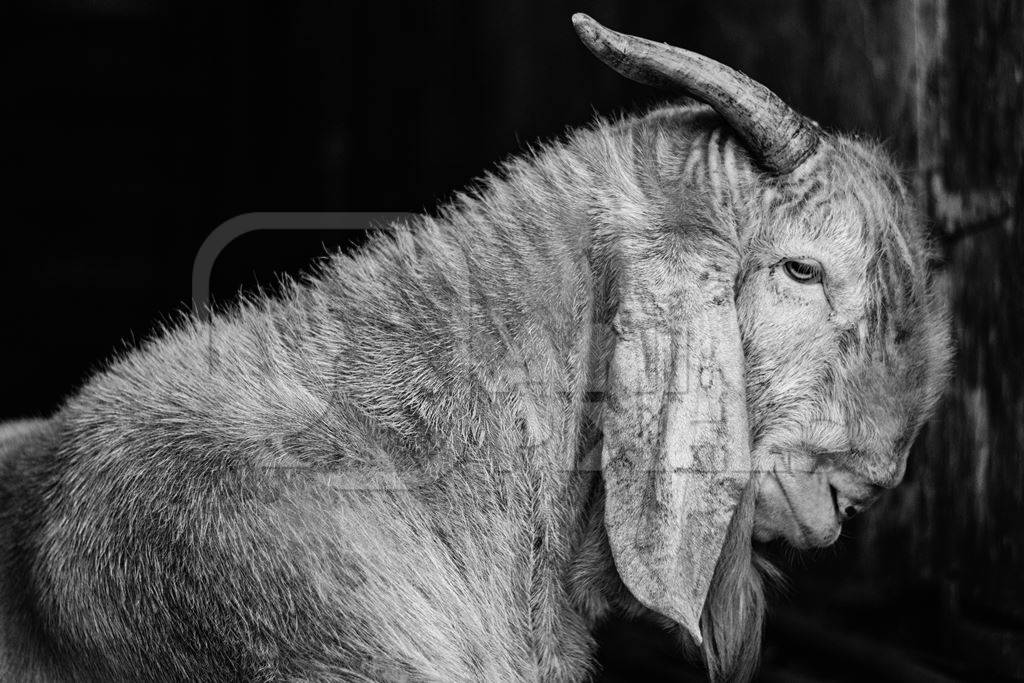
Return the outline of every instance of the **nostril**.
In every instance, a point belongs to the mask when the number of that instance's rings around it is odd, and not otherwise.
[[[830,483],[829,485],[831,497],[836,515],[840,518],[840,522],[848,521],[860,513],[865,507],[859,503],[850,502],[857,499],[849,497],[845,494],[840,492],[835,486]]]

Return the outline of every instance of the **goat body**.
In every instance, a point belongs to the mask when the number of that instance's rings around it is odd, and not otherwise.
[[[278,298],[249,301],[209,321],[189,320],[110,364],[50,419],[5,435],[0,491],[2,541],[0,674],[4,680],[246,679],[580,680],[590,674],[594,625],[611,607],[640,610],[614,571],[603,523],[603,488],[591,455],[600,438],[598,412],[589,395],[607,362],[610,312],[607,249],[592,217],[596,206],[625,221],[645,220],[632,199],[663,180],[645,176],[658,144],[636,147],[669,131],[680,165],[690,144],[720,124],[705,108],[675,108],[616,125],[602,124],[509,165],[439,214],[373,237],[355,256],[336,255],[305,282],[289,285]]]
[[[760,561],[751,543],[781,538],[800,548],[828,546],[848,520],[902,480],[910,445],[941,392],[950,354],[947,316],[929,266],[929,243],[898,170],[878,146],[821,130],[760,84],[701,55],[606,29],[586,15],[574,15],[577,33],[596,56],[630,79],[679,88],[712,107],[672,107],[614,125],[602,122],[508,165],[442,210],[374,237],[353,256],[338,255],[276,298],[261,296],[209,321],[191,319],[109,365],[49,420],[0,429],[0,676],[21,680],[335,679],[358,680],[581,680],[591,674],[594,625],[611,610],[657,614],[716,680],[747,680],[756,669],[764,608]]]

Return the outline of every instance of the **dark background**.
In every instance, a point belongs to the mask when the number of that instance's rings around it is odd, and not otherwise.
[[[934,675],[974,680],[1024,679],[1024,406],[1023,203],[1024,7],[1008,0],[950,4],[939,0],[695,0],[672,2],[378,2],[206,3],[163,0],[51,0],[4,5],[0,50],[0,196],[3,208],[0,277],[2,294],[0,418],[45,414],[115,352],[146,336],[190,306],[193,261],[201,244],[221,222],[251,211],[428,211],[502,158],[603,114],[642,109],[668,96],[623,80],[598,63],[576,40],[568,16],[582,9],[609,26],[693,49],[746,71],[823,125],[883,137],[904,162],[941,248],[944,284],[954,304],[958,370],[938,418],[918,442],[904,486],[846,532],[836,548],[796,559],[777,553],[792,582],[769,624],[764,680],[920,680]],[[358,232],[259,232],[234,240],[216,261],[211,289],[219,302],[258,285],[273,289],[278,273],[298,273],[309,261],[360,239]],[[601,633],[606,681],[680,676],[683,667],[672,647],[650,625],[615,622]]]

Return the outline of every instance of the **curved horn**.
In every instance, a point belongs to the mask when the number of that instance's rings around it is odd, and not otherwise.
[[[820,134],[808,120],[785,104],[780,98],[764,86],[741,73],[702,55],[664,44],[616,32],[606,28],[584,13],[576,13],[571,19],[580,38],[595,55],[623,76],[647,85],[680,89],[707,103],[723,117],[741,137],[756,160],[766,169],[777,174],[789,174],[812,154],[820,140]]]

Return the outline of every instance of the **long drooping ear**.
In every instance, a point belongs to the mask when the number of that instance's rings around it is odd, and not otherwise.
[[[699,620],[729,525],[750,474],[750,453],[745,400],[744,363],[734,301],[734,284],[738,258],[732,247],[712,235],[663,235],[665,244],[636,246],[631,254],[623,254],[618,276],[618,307],[613,324],[615,340],[608,372],[602,425],[604,434],[602,464],[606,495],[605,523],[617,569],[626,586],[642,604],[684,626],[700,645]]]

